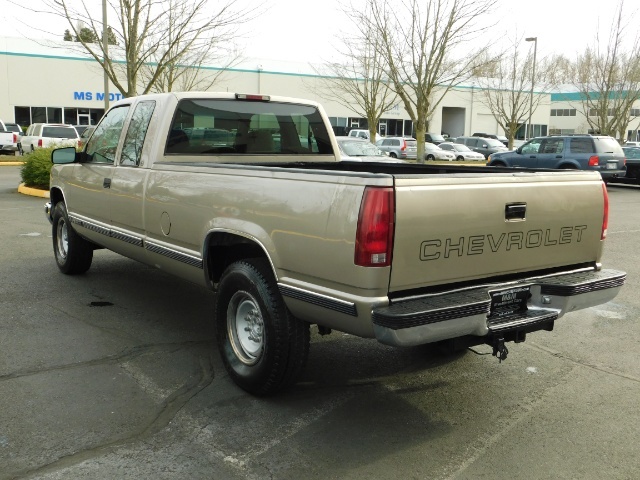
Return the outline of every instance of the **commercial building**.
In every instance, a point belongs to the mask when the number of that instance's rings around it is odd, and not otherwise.
[[[104,112],[104,79],[103,72],[96,61],[85,53],[71,47],[73,42],[57,42],[0,36],[0,118],[6,121],[14,121],[23,126],[38,122],[78,124],[96,124]],[[351,128],[367,128],[367,122],[355,109],[325,98],[322,93],[332,86],[307,63],[265,59],[246,59],[235,66],[222,72],[212,90],[247,93],[257,93],[307,98],[320,102],[326,110],[337,133],[343,133]],[[503,134],[494,117],[482,101],[481,88],[471,83],[454,88],[447,93],[430,122],[429,132],[446,132],[451,136],[469,135],[475,132]],[[377,131],[384,135],[409,135],[413,134],[412,121],[399,100],[382,116]],[[534,136],[547,134],[551,108],[550,94],[534,93],[541,96],[533,113]],[[108,96],[111,101],[123,98],[114,86],[110,84]],[[203,68],[203,72],[221,72],[218,66]]]

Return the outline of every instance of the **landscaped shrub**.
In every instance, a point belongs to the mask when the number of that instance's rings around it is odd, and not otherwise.
[[[49,190],[50,173],[52,165],[51,158],[52,151],[58,147],[50,147],[48,148],[41,148],[29,153],[25,153],[24,158],[25,162],[21,170],[22,180],[27,187],[38,188]]]

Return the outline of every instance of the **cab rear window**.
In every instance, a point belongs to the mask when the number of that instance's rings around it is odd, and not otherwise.
[[[70,138],[68,139],[78,138],[77,132],[74,128],[70,127],[48,127],[44,126],[43,129],[42,137],[49,138]]]
[[[265,154],[290,155],[309,155],[333,153],[329,134],[319,111],[313,106],[273,102],[263,102],[221,99],[183,99],[178,106],[171,128],[166,147],[166,154],[190,154],[228,155],[240,154],[261,155]]]

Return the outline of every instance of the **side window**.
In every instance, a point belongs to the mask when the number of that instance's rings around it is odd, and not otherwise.
[[[538,153],[545,154],[550,154],[563,153],[564,139],[560,138],[554,138],[552,139],[547,139],[542,142],[540,149]]]
[[[541,141],[542,140],[536,139],[533,140],[525,144],[522,148],[522,154],[535,154],[540,153]]]
[[[113,163],[115,160],[116,152],[121,132],[129,109],[129,105],[124,105],[108,111],[94,132],[86,146],[87,161],[95,163]]]
[[[140,162],[141,154],[146,134],[156,103],[155,101],[143,101],[137,105],[132,115],[124,142],[122,153],[120,159],[120,165],[131,166],[139,166]]]
[[[577,137],[575,138],[571,138],[570,145],[570,151],[573,153],[594,153],[594,148],[592,142],[590,138],[581,138]]]
[[[392,140],[393,147],[394,146],[400,146],[400,141],[396,139]]]
[[[382,145],[385,146],[390,146],[392,143],[393,142],[389,139],[385,139],[384,141],[383,139]]]

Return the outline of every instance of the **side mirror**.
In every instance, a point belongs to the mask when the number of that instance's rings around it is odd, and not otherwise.
[[[522,147],[523,146],[519,147],[516,149],[516,153],[518,154],[522,154]]]
[[[76,147],[65,147],[53,150],[52,155],[52,163],[57,164],[68,164],[76,162]]]

